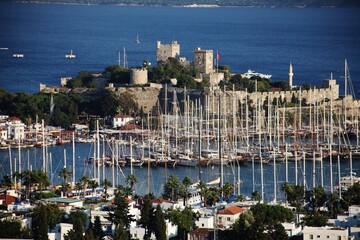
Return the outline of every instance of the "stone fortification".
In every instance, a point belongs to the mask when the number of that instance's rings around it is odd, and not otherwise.
[[[293,97],[304,100],[307,103],[321,102],[325,99],[331,100],[329,99],[335,100],[339,98],[339,86],[334,82],[329,82],[326,80],[323,85],[328,87],[308,90],[299,90],[272,92],[248,93],[245,91],[220,90],[219,88],[193,89],[186,89],[171,87],[164,88],[159,84],[150,84],[141,87],[119,88],[109,87],[108,90],[113,91],[118,94],[128,91],[133,94],[140,107],[143,107],[144,112],[150,112],[156,105],[158,100],[160,101],[161,111],[163,112],[165,108],[165,102],[167,102],[167,112],[172,112],[176,102],[177,107],[182,110],[184,109],[184,103],[185,99],[189,99],[193,103],[200,99],[202,106],[206,106],[212,112],[217,113],[219,97],[221,97],[221,110],[223,113],[232,114],[234,107],[238,110],[239,103],[244,104],[248,98],[254,107],[258,98],[263,105],[266,100],[272,102],[276,99],[283,102],[290,102]],[[345,100],[350,107],[352,101],[345,99]],[[165,96],[165,89],[167,89],[167,93]]]
[[[130,70],[130,84],[137,85],[143,85],[148,83],[148,70],[145,68],[134,68]]]
[[[177,41],[173,41],[169,44],[162,44],[161,41],[157,41],[157,46],[156,44],[157,50],[157,62],[164,62],[169,58],[177,58],[179,55],[180,57],[180,46]]]
[[[213,69],[213,50],[203,50],[199,48],[198,47],[195,51],[194,49],[194,66],[199,72],[199,76],[196,76],[202,78],[202,75],[207,74],[212,74],[214,70]]]
[[[129,92],[130,93],[134,96],[134,100],[138,103],[139,109],[142,107],[144,112],[146,113],[151,112],[156,105],[156,104],[158,100],[160,90],[162,86],[159,84],[148,84],[147,86],[137,87],[127,87],[129,88],[122,87],[116,88],[112,87],[112,88],[107,90],[113,91],[117,96],[118,96],[125,92]]]

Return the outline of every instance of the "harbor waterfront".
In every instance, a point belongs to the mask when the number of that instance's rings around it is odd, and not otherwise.
[[[341,157],[339,162],[337,156],[332,159],[332,169],[333,179],[331,180],[330,158],[327,158],[322,161],[318,159],[314,161],[312,156],[307,156],[304,165],[304,158],[300,156],[297,162],[293,159],[286,162],[284,158],[281,162],[277,158],[275,169],[274,162],[271,158],[267,164],[263,164],[264,182],[264,202],[272,202],[276,196],[276,202],[284,202],[284,193],[280,190],[282,184],[286,182],[286,173],[288,170],[288,182],[292,184],[296,183],[305,186],[305,189],[311,189],[315,186],[320,186],[323,184],[325,190],[329,192],[331,191],[330,183],[333,182],[333,191],[338,191],[339,181],[339,172],[341,177],[349,176],[351,170],[354,174],[354,182],[356,177],[360,172],[360,159],[353,159],[351,163],[349,158]],[[189,176],[193,182],[198,181],[200,176],[204,182],[209,182],[220,177],[219,165],[210,164],[206,166],[183,166],[177,165],[173,168],[170,164],[166,167],[162,166],[151,166],[150,177],[148,174],[148,166],[146,162],[140,167],[130,166],[130,164],[115,166],[114,171],[112,166],[101,166],[101,179],[106,178],[112,182],[114,180],[116,185],[119,184],[125,185],[125,178],[133,171],[139,182],[135,188],[135,194],[140,195],[146,194],[148,190],[148,182],[150,179],[150,187],[155,196],[161,196],[166,179],[171,175],[176,175],[180,179]],[[66,143],[62,145],[51,145],[46,148],[46,153],[48,157],[48,161],[46,169],[52,186],[61,184],[62,180],[59,176],[60,171],[64,166],[72,172],[73,167],[75,163],[75,178],[78,179],[85,175],[90,178],[94,178],[94,165],[89,161],[94,155],[94,143],[76,143],[74,156],[72,143]],[[224,166],[224,182],[228,182],[235,185],[235,193],[250,197],[252,192],[256,191],[261,192],[261,173],[260,163],[254,163],[250,160],[245,163],[237,164],[235,161]],[[43,163],[42,152],[42,148],[31,147],[33,148],[11,148],[11,151],[6,149],[0,150],[0,178],[9,174],[11,166],[9,161],[10,157],[13,159],[13,165],[20,167],[23,171],[29,169],[42,169]],[[142,152],[139,148],[133,147],[133,156],[141,157]],[[129,144],[121,146],[124,154],[129,156],[130,152]],[[105,145],[101,144],[100,149],[106,149],[107,155],[110,154],[110,148],[111,144],[105,143]],[[274,191],[274,179],[276,182],[276,194]],[[145,149],[144,153],[145,157],[148,153]],[[240,185],[237,184],[240,178]],[[297,174],[295,169],[297,164]],[[198,145],[195,141],[194,145]]]

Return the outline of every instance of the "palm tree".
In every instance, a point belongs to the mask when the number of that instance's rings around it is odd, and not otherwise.
[[[22,184],[25,185],[26,197],[27,199],[29,194],[31,188],[36,181],[36,177],[35,175],[36,171],[35,170],[31,171],[30,170],[26,170],[21,173],[17,172],[15,172],[14,176],[15,176],[23,181]]]
[[[204,182],[201,180],[200,180],[197,186],[197,188],[200,192],[201,197],[203,202],[204,202],[204,208],[206,205],[206,200],[205,195],[208,189],[205,183],[206,182]]]
[[[62,182],[66,183],[66,179],[67,179],[70,173],[71,172],[67,170],[65,166],[59,173],[59,175],[62,179],[63,178],[64,181]]]
[[[95,189],[99,186],[99,185],[96,180],[90,180],[88,183],[90,188],[92,188],[92,197],[94,198]]]
[[[129,174],[126,178],[126,183],[130,188],[132,192],[132,195],[134,191],[134,187],[137,182],[138,184],[138,180],[137,177],[133,174]]]
[[[38,169],[35,175],[36,181],[39,185],[39,190],[42,191],[42,189],[47,187],[50,186],[50,181],[46,173],[40,169]]]
[[[71,190],[71,185],[69,183],[63,182],[61,185],[61,191],[63,192],[63,196],[66,197],[68,192],[72,191]]]
[[[85,175],[79,179],[79,182],[82,184],[83,188],[83,196],[85,199],[86,194],[86,190],[89,182],[91,180]]]
[[[76,193],[80,192],[80,189],[81,191],[83,186],[81,181],[77,181],[79,182],[76,182],[74,189],[79,192]],[[80,197],[80,194],[79,195]]]
[[[4,175],[3,178],[0,183],[0,186],[5,187],[7,189],[11,189],[14,183],[13,184],[12,178],[7,175]]]
[[[224,195],[225,199],[228,199],[234,192],[234,187],[231,183],[227,182],[224,185],[222,190]]]
[[[171,190],[171,200],[174,201],[175,193],[175,189],[179,187],[179,182],[178,178],[174,175],[171,175],[168,179],[168,180],[166,184]]]
[[[189,186],[193,183],[192,182],[189,176],[186,176],[183,180],[182,182],[184,186],[185,190],[185,205],[187,205],[188,195],[188,190]]]
[[[104,189],[104,196],[105,200],[106,200],[108,196],[107,191],[109,187],[113,187],[112,186],[111,182],[107,179],[105,178],[102,183],[102,185]]]
[[[258,191],[254,191],[253,193],[252,191],[252,198],[251,196],[252,200],[260,202],[261,200],[261,196],[259,192]]]
[[[280,190],[284,192],[285,194],[286,206],[289,201],[289,193],[292,192],[293,192],[293,188],[291,184],[287,182],[286,182],[282,184]]]

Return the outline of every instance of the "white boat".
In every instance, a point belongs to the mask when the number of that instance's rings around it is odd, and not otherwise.
[[[353,173],[350,173],[350,175],[342,177],[341,178],[340,183],[342,187],[343,188],[347,189],[347,188],[352,186],[355,183],[359,183],[360,181],[360,177],[357,177],[355,172],[351,172]]]
[[[178,157],[177,155],[176,162],[177,160],[177,165],[186,166],[192,166],[192,167],[197,165],[198,163],[198,161],[194,159],[191,159],[189,156],[185,155],[179,155]]]
[[[272,75],[266,74],[258,73],[250,69],[245,73],[240,75],[244,78],[248,78],[249,79],[254,76],[257,76],[261,78],[269,79],[273,76]]]
[[[24,58],[24,54],[13,54],[13,58]]]
[[[140,43],[139,36],[137,35],[135,42],[138,44]]]
[[[75,56],[77,55],[73,54],[73,50],[71,50],[70,54],[66,54],[65,57],[65,58],[69,59],[73,59],[77,57]]]
[[[0,50],[4,50],[4,51],[9,49],[5,47],[1,47]]]

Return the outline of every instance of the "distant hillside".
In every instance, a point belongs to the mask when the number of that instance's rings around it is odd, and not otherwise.
[[[48,3],[62,3],[93,4],[112,4],[135,5],[142,5],[173,6],[180,6],[196,4],[199,5],[206,5],[229,6],[240,6],[245,7],[249,6],[260,7],[360,7],[360,0],[12,0],[18,2]]]

